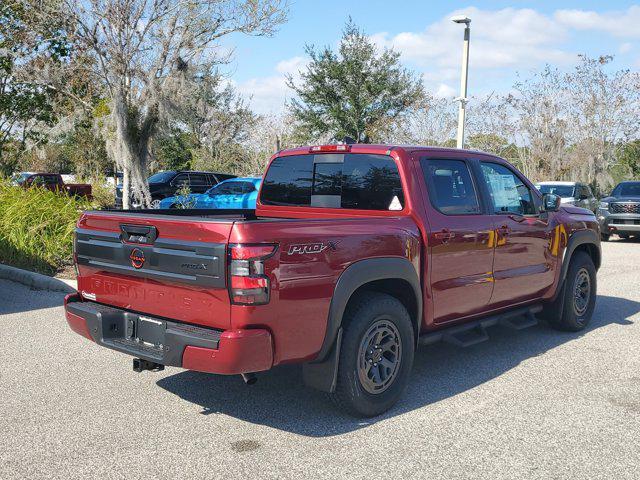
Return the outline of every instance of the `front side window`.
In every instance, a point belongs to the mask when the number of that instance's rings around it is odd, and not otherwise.
[[[494,208],[494,213],[500,214],[505,213],[512,213],[522,215],[531,215],[536,214],[536,209],[531,191],[521,180],[517,175],[508,168],[500,164],[485,162],[481,162],[481,167],[483,178],[487,185]]]
[[[398,170],[393,158],[385,155],[361,154],[309,154],[275,158],[264,178],[261,196],[261,202],[265,205],[303,206],[371,210],[402,210],[405,202]]]
[[[481,212],[477,196],[467,164],[460,160],[439,160],[424,158],[421,161],[421,166],[431,202],[436,209],[447,215],[477,214]]]

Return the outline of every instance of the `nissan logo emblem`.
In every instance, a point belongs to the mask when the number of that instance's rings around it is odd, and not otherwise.
[[[134,248],[131,252],[129,258],[131,262],[131,264],[134,268],[139,269],[143,267],[145,261],[145,257],[144,253],[141,249],[137,248]]]

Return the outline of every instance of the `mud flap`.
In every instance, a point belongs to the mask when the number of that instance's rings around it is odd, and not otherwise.
[[[565,290],[567,281],[563,281],[562,287],[559,289],[559,293],[553,301],[544,305],[542,312],[538,316],[547,322],[551,322],[558,321],[562,314],[564,308]]]
[[[333,347],[323,362],[303,363],[303,378],[305,385],[318,390],[330,393],[334,392],[336,387],[339,359],[343,330],[341,327],[338,331],[335,343]]]

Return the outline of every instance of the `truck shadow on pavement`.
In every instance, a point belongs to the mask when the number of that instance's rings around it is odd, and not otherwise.
[[[42,290],[32,289],[24,285],[8,280],[0,279],[0,315],[21,313],[48,308],[59,307],[63,305],[65,294],[60,292],[53,292]]]
[[[339,412],[322,393],[303,386],[300,366],[283,366],[261,374],[257,383],[247,387],[239,376],[218,376],[189,371],[162,378],[157,385],[187,401],[202,406],[202,414],[219,414],[228,415],[245,421],[311,437],[326,437],[350,432],[457,395],[503,374],[527,359],[540,355],[560,345],[577,339],[599,328],[612,324],[624,326],[634,324],[628,318],[640,311],[640,303],[622,298],[598,296],[594,317],[588,329],[580,333],[557,332],[542,322],[526,330],[515,331],[500,327],[489,329],[490,340],[464,350],[444,343],[417,350],[409,386],[404,396],[392,410],[374,419],[356,419]]]

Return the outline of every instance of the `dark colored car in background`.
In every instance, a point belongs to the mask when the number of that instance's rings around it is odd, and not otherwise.
[[[92,186],[89,184],[69,184],[65,183],[61,175],[52,173],[37,173],[23,172],[14,178],[13,183],[24,188],[39,187],[58,192],[63,192],[72,196],[79,196],[88,198],[92,198]]]
[[[597,213],[597,217],[600,223],[602,240],[608,241],[611,234],[616,234],[622,238],[640,235],[640,181],[626,181],[618,184],[613,190],[611,194],[601,200]]]
[[[235,175],[219,173],[196,171],[178,171],[170,170],[156,173],[147,178],[152,199],[151,208],[159,208],[161,200],[167,197],[175,196],[176,192],[185,186],[189,187],[190,193],[203,193],[213,186],[225,180],[236,177]],[[115,208],[122,208],[122,186],[118,186],[116,190]]]

